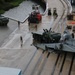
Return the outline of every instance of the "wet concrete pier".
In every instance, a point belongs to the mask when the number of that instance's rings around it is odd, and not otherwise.
[[[43,16],[42,17],[42,22],[38,24],[37,31],[34,26],[33,28],[31,25],[30,29],[29,31],[28,20],[24,21],[26,22],[20,25],[20,29],[17,28],[9,37],[1,47],[0,50],[0,66],[5,67],[9,67],[18,68],[22,70],[22,74],[25,75],[75,75],[75,59],[74,55],[75,55],[74,53],[66,53],[68,52],[62,53],[54,53],[54,52],[49,54],[48,51],[43,52],[43,50],[39,49],[38,50],[33,46],[31,46],[31,45],[33,41],[32,38],[33,40],[31,32],[39,32],[39,33],[43,32],[43,29],[47,28],[48,30],[52,26],[55,31],[55,28],[59,25],[57,23],[63,13],[61,12],[65,11],[62,9],[64,8],[61,2],[59,1],[61,0],[47,0],[48,2],[48,7],[52,9],[52,11],[54,7],[56,7],[57,7],[58,15],[57,19],[54,20],[53,16],[48,16],[47,13]],[[20,36],[24,37],[23,38],[23,47],[20,47]],[[53,26],[57,25],[56,27]],[[53,5],[55,4],[55,6]],[[66,13],[67,15],[67,12]]]

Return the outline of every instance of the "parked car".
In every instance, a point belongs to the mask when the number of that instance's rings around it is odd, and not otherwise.
[[[5,17],[1,16],[0,17],[0,26],[7,26],[7,25],[9,21],[9,19]]]

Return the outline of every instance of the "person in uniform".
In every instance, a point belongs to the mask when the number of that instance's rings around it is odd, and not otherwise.
[[[21,46],[22,48],[23,44],[23,40],[22,36],[20,36]]]

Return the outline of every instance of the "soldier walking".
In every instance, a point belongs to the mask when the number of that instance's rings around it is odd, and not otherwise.
[[[21,46],[22,48],[23,44],[23,40],[22,36],[20,36]]]
[[[20,30],[20,21],[18,21],[18,27]]]

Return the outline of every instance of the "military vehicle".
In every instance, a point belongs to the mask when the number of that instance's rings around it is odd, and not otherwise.
[[[42,30],[45,31],[41,34],[42,33],[31,33],[33,34],[33,38],[34,42],[45,43],[54,43],[59,42],[60,38],[61,38],[61,34],[60,33],[56,33],[50,30],[44,29]]]
[[[7,25],[9,21],[9,19],[2,16],[0,16],[0,26],[7,26]]]
[[[32,12],[31,13],[28,18],[28,22],[29,24],[32,23],[39,23],[42,19],[42,14],[41,16],[40,12],[34,11]]]
[[[67,24],[67,28],[73,30],[71,31],[75,32],[75,12],[71,12],[73,13],[67,15],[67,19],[66,24]]]
[[[45,39],[47,40],[47,42],[43,41],[43,43],[40,42],[40,43],[39,42],[34,42],[33,45],[38,49],[39,48],[42,49],[43,51],[48,51],[48,52],[72,52],[73,53],[73,52],[75,53],[75,39],[74,39],[74,33],[71,34],[67,32],[65,30],[62,36],[60,36],[60,34],[59,33],[54,33],[55,35],[54,36],[57,38],[55,39],[54,43],[53,40],[50,40],[50,42],[48,42],[50,38]],[[39,39],[38,39],[38,37],[35,36],[35,37],[34,37],[35,34],[33,34],[33,37],[35,39],[36,38],[36,40],[40,40],[41,36],[39,37]],[[53,34],[53,32],[52,33],[50,32],[50,36]],[[45,36],[42,37],[43,39]],[[52,36],[51,38],[53,38]],[[61,38],[60,37],[61,37]],[[59,40],[58,40],[59,39]]]
[[[39,11],[39,5],[35,4],[36,5],[32,5],[32,7],[33,13],[32,11],[28,18],[28,22],[30,26],[30,23],[37,23],[41,22],[42,18],[42,16]]]

